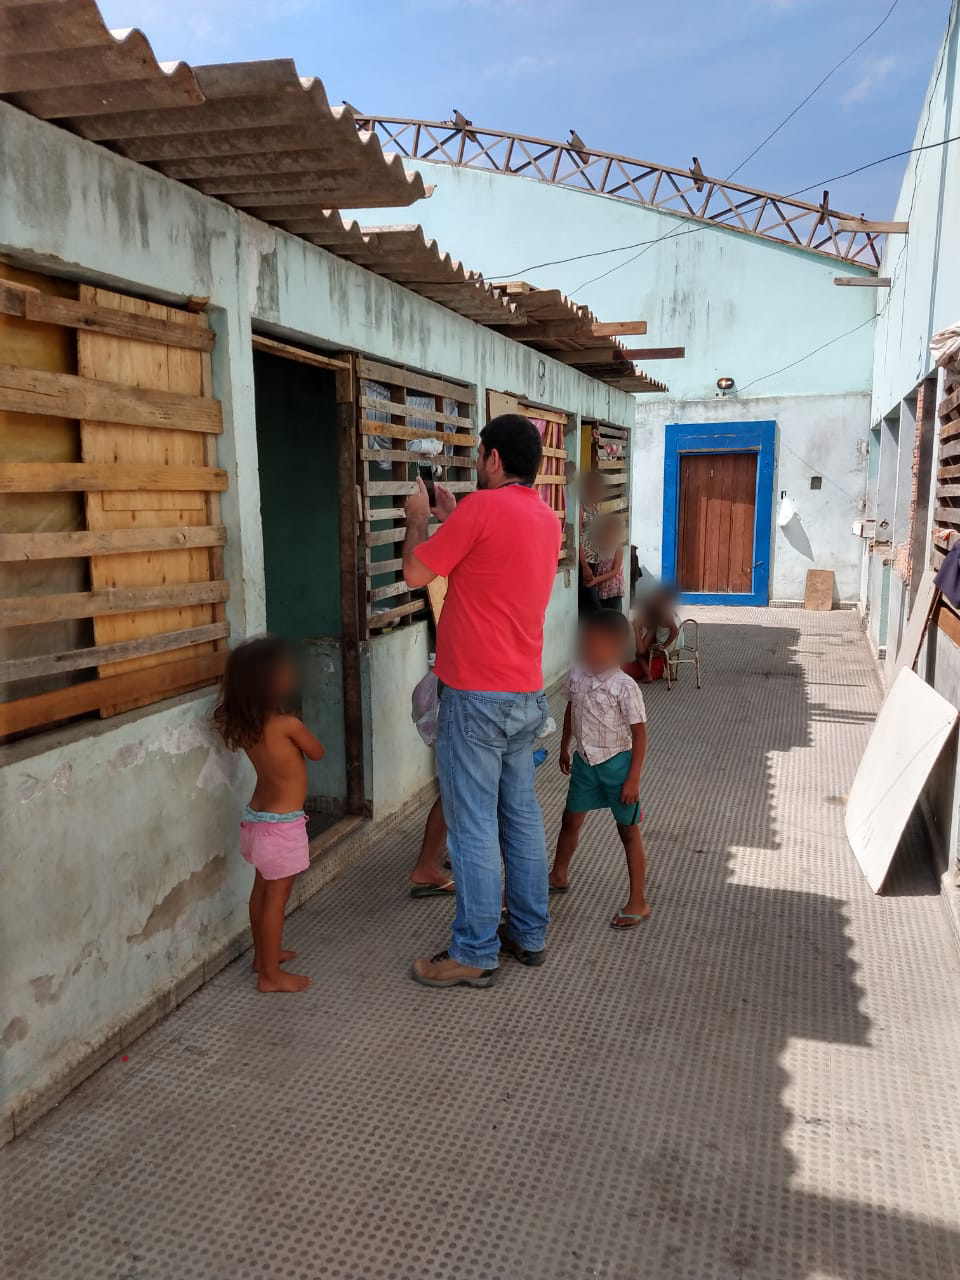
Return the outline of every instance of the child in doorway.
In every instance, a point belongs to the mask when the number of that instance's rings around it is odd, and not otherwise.
[[[594,524],[593,535],[598,557],[594,582],[598,592],[600,607],[614,609],[622,613],[625,588],[623,565],[624,530],[621,518],[615,514],[602,515]]]
[[[580,662],[571,669],[566,684],[567,706],[564,719],[560,752],[560,769],[571,778],[549,884],[552,894],[568,891],[568,873],[586,814],[595,809],[611,809],[626,853],[630,890],[626,905],[612,917],[611,926],[619,930],[636,927],[651,914],[644,894],[645,852],[639,824],[642,816],[639,803],[640,780],[647,746],[646,716],[642,696],[636,682],[620,670],[629,637],[629,622],[622,613],[602,609],[586,620],[582,627]]]
[[[305,758],[321,760],[324,748],[298,718],[283,709],[297,688],[296,672],[286,644],[274,636],[265,636],[243,642],[230,654],[213,719],[228,749],[244,750],[257,772],[256,786],[240,826],[241,856],[256,869],[248,908],[254,946],[253,966],[261,992],[300,992],[310,985],[309,977],[284,971],[279,967],[297,955],[281,948],[285,908],[295,876],[310,865],[304,808],[307,785]]]

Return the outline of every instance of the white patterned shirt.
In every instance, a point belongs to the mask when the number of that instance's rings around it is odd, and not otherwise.
[[[596,675],[578,663],[569,670],[565,686],[565,695],[572,708],[572,727],[579,753],[589,765],[600,764],[620,753],[633,749],[631,725],[647,721],[642,694],[635,680],[617,667]]]

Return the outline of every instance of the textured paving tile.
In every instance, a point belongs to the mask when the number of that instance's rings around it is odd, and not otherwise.
[[[854,615],[730,609],[705,612],[703,691],[685,670],[679,688],[649,693],[651,753],[643,791],[653,917],[645,928],[619,935],[607,926],[626,889],[623,861],[610,820],[589,818],[568,897],[557,901],[547,966],[532,972],[508,962],[492,991],[425,992],[406,977],[411,956],[444,945],[451,904],[405,898],[404,876],[420,835],[422,814],[398,825],[385,845],[309,902],[287,926],[316,985],[305,998],[258,998],[243,959],[227,969],[72,1096],[4,1155],[2,1203],[8,1273],[24,1280],[376,1280],[635,1280],[953,1280],[960,1275],[960,1129],[953,1083],[960,1058],[960,969],[931,874],[908,855],[887,898],[872,896],[845,844],[841,808],[881,695]],[[554,744],[539,777],[550,842],[555,838],[563,797]]]

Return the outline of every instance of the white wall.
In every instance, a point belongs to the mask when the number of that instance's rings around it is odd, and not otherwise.
[[[776,397],[640,402],[633,465],[633,500],[632,533],[640,561],[659,576],[661,565],[661,535],[663,502],[664,428],[667,423],[718,423],[734,421],[776,420],[777,425],[770,588],[771,600],[802,600],[806,573],[809,568],[833,569],[840,601],[856,601],[860,587],[862,541],[851,532],[852,522],[862,516],[866,456],[863,441],[869,406],[869,395]],[[775,524],[779,495],[785,489],[798,513],[787,530],[778,529]],[[822,476],[822,488],[810,490],[810,478]]]
[[[878,549],[871,558],[866,595],[869,632],[876,642],[886,627],[887,652],[886,673],[892,673],[898,645],[909,623],[909,589],[901,547],[909,548],[914,437],[911,395],[926,376],[936,372],[929,346],[933,333],[960,322],[960,253],[956,250],[960,220],[960,143],[937,147],[935,143],[960,135],[960,0],[954,0],[944,41],[938,53],[912,146],[928,148],[908,158],[894,217],[909,224],[909,234],[888,238],[880,274],[891,277],[891,288],[879,296],[875,338],[872,419],[876,423],[886,417],[900,423],[899,441],[891,452],[889,435],[883,433],[891,464],[880,451],[880,474],[872,478],[870,501],[886,488],[888,510],[896,508],[899,522],[892,520],[894,545]],[[936,825],[936,842],[951,860],[955,877],[960,866],[960,821],[958,817],[960,782],[954,754],[936,769],[925,798]],[[957,704],[960,649],[937,627],[929,633],[917,670],[947,699]],[[924,496],[933,496],[921,494],[913,525],[926,525]],[[890,476],[896,475],[893,504],[890,500]]]
[[[960,144],[934,148],[929,145],[960,133],[960,0],[954,0],[947,32],[937,57],[912,146],[931,148],[909,157],[894,216],[896,220],[909,222],[909,235],[889,237],[885,249],[880,274],[892,277],[892,287],[879,297],[875,339],[872,414],[874,422],[893,409],[934,367],[929,348],[930,337],[939,330],[960,322],[960,254],[957,250],[957,237],[960,226]]]
[[[76,1063],[94,1048],[108,1052],[119,1027],[165,1001],[187,973],[213,960],[242,928],[250,875],[235,849],[239,808],[249,794],[249,772],[214,746],[207,727],[208,695],[0,748],[0,799],[4,814],[3,869],[7,883],[0,902],[4,998],[0,1024],[4,1116],[25,1115],[31,1100],[70,1079]],[[274,230],[152,172],[0,102],[0,254],[15,263],[165,301],[207,295],[217,340],[213,356],[215,392],[223,401],[224,430],[218,457],[230,476],[221,511],[229,534],[224,570],[232,585],[228,613],[234,641],[264,628],[265,612],[251,337],[253,322],[275,333],[348,347],[477,385],[481,415],[487,388],[517,392],[529,399],[626,425],[633,421],[632,399],[289,235]],[[375,817],[399,807],[430,774],[431,765],[409,722],[409,691],[426,668],[426,628],[422,625],[369,642],[367,698],[373,721],[365,746]],[[577,586],[560,575],[547,621],[551,675],[572,635]],[[319,550],[304,547],[304,581]]]

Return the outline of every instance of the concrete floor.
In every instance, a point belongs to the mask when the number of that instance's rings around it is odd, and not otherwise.
[[[451,904],[408,900],[404,880],[423,815],[396,827],[388,843],[315,897],[291,920],[288,931],[316,985],[306,997],[259,998],[244,960],[233,965],[5,1152],[2,1193],[9,1276],[129,1280],[571,1280],[589,1277],[664,1280],[939,1280],[960,1277],[960,966],[932,875],[908,856],[888,897],[871,895],[842,836],[843,802],[881,694],[855,615],[730,609],[705,614],[703,691],[696,692],[689,668],[672,694],[659,685],[648,696],[652,745],[643,789],[653,917],[641,930],[615,934],[607,921],[624,896],[624,868],[610,821],[590,818],[569,896],[556,902],[547,966],[530,972],[505,959],[499,984],[489,991],[427,992],[406,977],[411,956],[444,945]],[[563,799],[554,743],[540,777],[549,840],[555,835]]]

